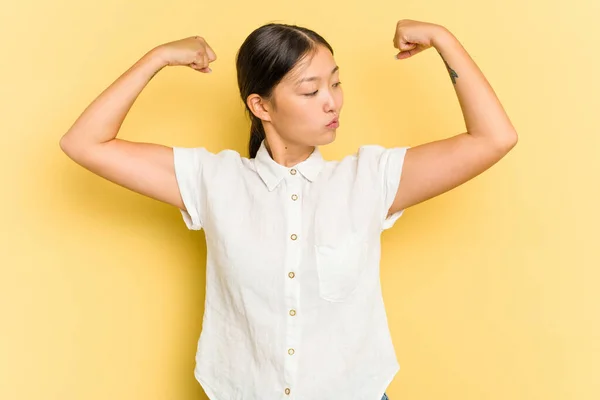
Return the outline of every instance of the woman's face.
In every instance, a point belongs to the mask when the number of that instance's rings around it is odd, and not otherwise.
[[[319,45],[314,56],[307,57],[303,60],[281,80],[273,92],[275,107],[270,103],[269,108],[270,125],[285,142],[309,146],[316,146],[331,143],[335,139],[337,125],[328,126],[332,120],[338,119],[343,103],[343,94],[339,79],[339,70],[331,53],[326,47]]]

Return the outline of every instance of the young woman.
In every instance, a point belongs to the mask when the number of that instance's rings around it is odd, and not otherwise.
[[[184,148],[126,141],[116,137],[127,112],[150,79],[165,66],[187,66],[206,74],[217,57],[203,37],[195,36],[163,44],[148,52],[90,104],[60,141],[62,150],[77,163],[112,182],[179,208],[188,229],[205,229],[207,245],[207,283],[203,327],[198,344],[195,375],[211,400],[324,400],[328,399],[369,400],[387,399],[385,391],[399,369],[389,331],[379,282],[380,232],[391,227],[406,208],[447,191],[480,174],[502,158],[517,143],[517,134],[489,84],[458,40],[441,25],[404,19],[397,23],[393,44],[399,50],[396,59],[405,59],[434,46],[449,73],[463,111],[467,132],[446,139],[413,147],[384,148],[378,145],[365,145],[339,161],[323,160],[318,146],[334,142],[343,103],[342,89],[332,47],[314,31],[294,25],[267,24],[250,33],[237,54],[237,77],[241,97],[252,120],[248,158],[230,149],[213,153],[202,147]]]

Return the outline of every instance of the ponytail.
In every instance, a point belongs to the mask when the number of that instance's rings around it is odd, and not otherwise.
[[[255,114],[250,113],[252,122],[250,130],[249,151],[249,158],[255,158],[263,140],[266,138],[264,128],[260,119],[254,115]]]

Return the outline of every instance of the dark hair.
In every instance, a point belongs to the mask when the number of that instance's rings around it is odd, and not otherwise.
[[[327,47],[333,55],[333,50],[326,40],[314,31],[300,26],[276,23],[269,23],[256,29],[245,39],[238,52],[236,58],[237,77],[240,94],[251,120],[249,147],[249,157],[254,158],[266,133],[261,120],[252,113],[246,101],[249,94],[256,94],[266,99],[270,98],[274,88],[295,65],[306,56],[316,51],[319,44]],[[277,105],[273,103],[273,108]]]

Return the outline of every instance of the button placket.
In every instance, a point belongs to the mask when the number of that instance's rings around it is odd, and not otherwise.
[[[299,288],[297,276],[303,243],[301,209],[301,202],[297,201],[301,195],[302,178],[295,168],[290,168],[285,187],[286,192],[284,198],[287,220],[288,236],[286,250],[285,267],[286,279],[284,279],[286,308],[288,314],[285,318],[287,322],[284,353],[284,380],[283,384],[285,394],[289,396],[296,380],[297,372],[297,354],[301,326],[298,312],[299,298]]]

